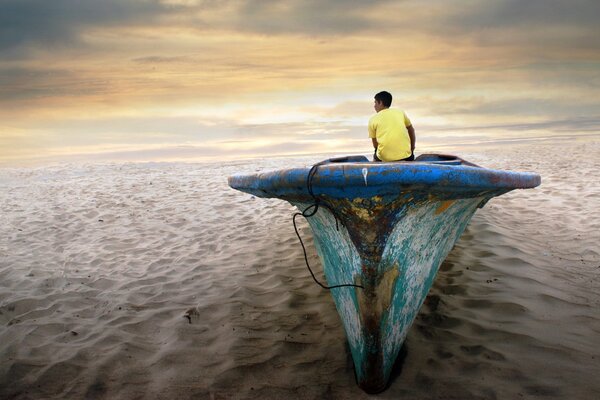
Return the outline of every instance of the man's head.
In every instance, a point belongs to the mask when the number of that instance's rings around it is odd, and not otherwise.
[[[384,91],[377,93],[374,98],[374,107],[376,112],[378,112],[384,109],[386,109],[390,107],[392,102],[392,96],[389,92],[385,91]]]

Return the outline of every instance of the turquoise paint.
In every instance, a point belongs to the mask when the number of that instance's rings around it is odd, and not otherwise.
[[[458,200],[446,211],[436,215],[435,210],[440,206],[440,202],[433,202],[410,211],[401,222],[397,224],[387,240],[380,268],[397,263],[401,278],[396,281],[392,302],[387,314],[382,323],[382,328],[385,380],[387,380],[398,353],[411,325],[427,295],[441,264],[466,227],[482,198]]]
[[[308,219],[315,241],[315,247],[324,267],[324,273],[329,286],[346,283],[355,283],[357,277],[361,276],[361,258],[349,237],[347,229],[339,223],[337,231],[334,216],[324,208],[320,208],[316,215]],[[364,339],[359,314],[355,289],[350,287],[344,287],[331,290],[337,310],[343,323],[351,352],[354,360],[364,360]],[[291,203],[302,211],[308,207],[309,203]]]
[[[360,284],[365,288],[345,287],[332,289],[331,293],[344,327],[354,362],[358,383],[366,392],[379,392],[385,388],[398,353],[413,321],[425,299],[441,264],[466,227],[475,211],[492,198],[516,188],[526,188],[538,186],[541,178],[535,174],[491,170],[478,167],[457,158],[437,163],[435,155],[428,155],[422,162],[404,163],[377,163],[355,162],[323,165],[313,181],[313,191],[341,220],[336,230],[336,219],[326,207],[320,207],[318,212],[308,220],[314,236],[316,249],[322,261],[325,276],[329,286],[351,283]],[[306,186],[308,168],[283,170],[264,174],[230,177],[229,182],[232,187],[262,197],[277,197],[287,200],[302,211],[313,203]]]
[[[382,387],[369,388],[368,383],[373,378],[368,375],[368,353],[382,353],[382,377],[378,380],[383,386],[387,382],[397,356],[412,324],[432,285],[439,267],[464,230],[478,206],[486,197],[480,197],[456,200],[446,211],[436,214],[436,210],[441,206],[442,201],[429,201],[416,206],[408,201],[404,207],[395,210],[396,222],[389,235],[382,241],[383,249],[381,261],[373,266],[379,275],[396,267],[400,279],[396,279],[389,308],[382,316],[378,332],[367,332],[361,321],[357,293],[361,289],[344,287],[333,289],[331,293],[344,327],[354,362],[358,383],[372,392],[381,391]],[[322,207],[314,217],[308,218],[315,240],[315,245],[322,262],[327,283],[331,286],[346,283],[355,283],[364,277],[361,267],[364,261],[350,238],[346,227],[340,224],[337,231],[334,216]],[[309,203],[293,203],[300,211],[308,207]]]

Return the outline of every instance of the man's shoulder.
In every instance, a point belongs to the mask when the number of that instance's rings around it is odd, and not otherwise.
[[[402,109],[396,108],[389,108],[390,113],[395,114],[399,114],[404,115],[404,111]]]
[[[371,117],[370,121],[388,121],[388,120],[397,118],[399,116],[404,116],[404,111],[396,108],[389,108],[382,110],[376,114]]]

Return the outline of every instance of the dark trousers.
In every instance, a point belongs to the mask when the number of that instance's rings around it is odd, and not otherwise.
[[[414,153],[412,153],[409,157],[399,160],[395,160],[391,162],[402,161],[414,161]],[[376,154],[376,149],[373,156],[373,160],[376,162],[382,162],[382,160],[378,158]]]

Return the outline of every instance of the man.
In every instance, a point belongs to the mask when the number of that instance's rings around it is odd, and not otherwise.
[[[402,110],[396,109],[390,109],[392,101],[392,95],[386,90],[376,94],[374,100],[374,108],[377,113],[370,118],[368,126],[369,136],[372,140],[375,151],[374,156],[374,161],[414,161],[414,150],[416,141],[415,132],[410,120]]]

